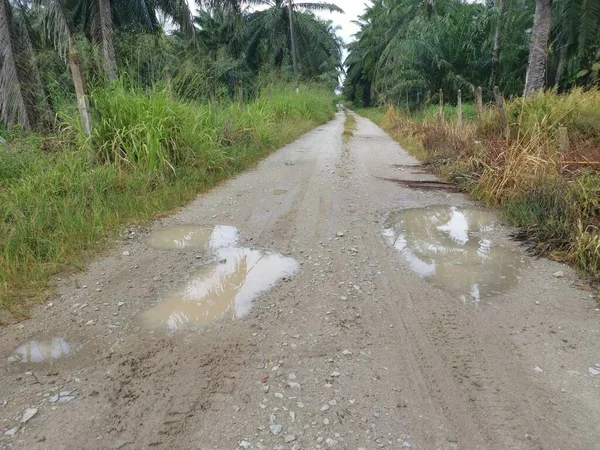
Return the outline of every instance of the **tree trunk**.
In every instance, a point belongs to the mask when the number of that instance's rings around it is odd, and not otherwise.
[[[439,91],[439,122],[440,126],[444,126],[444,106],[443,91],[441,88]]]
[[[299,78],[297,57],[294,25],[293,14],[293,5],[292,0],[288,0],[288,7],[290,27],[290,32],[291,48],[293,65],[294,77],[296,81],[296,88],[299,89]]]
[[[86,88],[84,79],[79,62],[79,54],[72,44],[71,39],[70,38],[69,47],[69,63],[75,88],[78,108],[80,116],[82,129],[87,136],[91,136],[91,130],[92,124],[88,97],[86,94]]]
[[[560,90],[560,85],[566,63],[567,57],[567,46],[563,45],[559,52],[559,58],[555,78],[555,86],[558,92],[559,88]]]
[[[17,123],[27,130],[43,127],[44,123],[44,116],[47,111],[47,105],[36,64],[32,47],[24,22],[14,15],[12,8],[8,0],[0,0],[0,120],[10,126]]]
[[[547,57],[547,52],[551,20],[551,6],[552,0],[536,0],[536,6],[530,48],[529,58],[524,92],[524,96],[526,97],[540,90],[544,87],[545,76]]]
[[[110,5],[110,0],[96,0],[98,3],[98,17],[96,23],[96,29],[94,34],[101,46],[104,67],[107,78],[111,82],[118,78],[116,58],[113,43],[114,34],[112,17]]]
[[[498,0],[498,9],[499,9],[497,22],[495,28],[493,44],[493,48],[491,66],[491,71],[490,75],[489,84],[491,90],[496,83],[498,75],[500,54],[501,48],[501,39],[505,1],[503,0]]]
[[[463,120],[462,111],[462,96],[461,91],[459,88],[457,95],[457,130],[460,132],[462,129]]]

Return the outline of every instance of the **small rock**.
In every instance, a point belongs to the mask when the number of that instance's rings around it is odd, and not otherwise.
[[[344,233],[340,231],[341,232],[337,232],[337,237],[344,237],[345,235]]]
[[[89,320],[85,325],[87,326],[92,325],[94,324],[94,320]]]
[[[327,438],[325,441],[326,445],[331,448],[332,447],[336,446],[338,443],[339,442],[335,440],[330,438]]]
[[[125,302],[118,302],[117,305],[119,308],[125,305]]]
[[[588,370],[588,374],[589,372],[590,376],[595,376],[600,375],[600,369],[595,368],[593,367],[589,367]]]
[[[342,374],[341,373],[337,371],[333,371],[335,372],[332,372],[331,377],[338,377]]]
[[[348,298],[345,296],[341,296],[340,299],[344,301],[346,301]]]
[[[411,448],[412,446],[409,442],[405,441],[404,441],[402,445],[403,448]]]
[[[31,419],[37,414],[38,410],[37,408],[28,408],[24,413],[20,421],[22,423],[26,423]]]
[[[534,304],[536,305],[540,305],[540,302],[539,301],[535,301]]]
[[[124,256],[130,256],[130,252],[129,251],[125,251],[121,254]]]
[[[295,382],[288,382],[288,386],[293,389],[301,389],[301,385],[299,383]]]
[[[284,435],[284,441],[285,443],[289,443],[294,441],[296,440],[296,436],[292,434],[286,434],[288,435]]]
[[[7,362],[10,363],[16,363],[21,361],[22,359],[22,357],[21,356],[17,354],[13,354],[7,358]]]
[[[329,425],[330,424],[330,420],[328,418],[324,418],[323,420],[323,424],[325,425]]]
[[[321,436],[316,439],[318,440],[316,440],[318,444],[320,444],[324,441],[324,437]]]
[[[291,411],[289,412],[290,420],[293,424],[295,421],[296,416],[294,411]]]
[[[375,418],[379,418],[380,417],[380,413],[378,412],[374,412],[373,415]]]
[[[238,442],[239,447],[240,447],[244,449],[248,449],[252,448],[252,444],[250,442],[243,440],[242,440]]]
[[[276,398],[280,398],[280,399],[284,398],[283,394],[279,393],[275,393],[274,395]]]
[[[296,380],[297,377],[296,376],[294,373],[290,373],[289,375],[288,373],[288,380]]]
[[[535,372],[538,373],[543,373],[543,369],[538,366],[537,365],[534,369]]]
[[[345,350],[341,353],[346,356],[352,355],[352,351],[348,350]]]
[[[279,424],[274,424],[270,425],[270,430],[272,434],[276,436],[282,432],[283,426]]]
[[[553,276],[557,278],[561,278],[564,277],[564,272],[562,271],[558,271],[554,273],[553,272]]]
[[[8,436],[13,436],[18,432],[19,428],[20,427],[14,427],[4,432],[5,435]]]
[[[325,404],[321,406],[320,411],[324,412],[329,410],[329,408],[330,408],[328,404]]]

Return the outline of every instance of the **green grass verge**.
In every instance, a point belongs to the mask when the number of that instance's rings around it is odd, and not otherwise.
[[[191,200],[200,192],[254,164],[275,149],[294,140],[311,129],[330,120],[335,112],[333,94],[318,86],[304,86],[300,96],[289,86],[275,86],[265,91],[259,99],[240,108],[236,105],[223,106],[212,112],[207,106],[179,102],[158,91],[143,93],[117,85],[93,93],[95,124],[93,139],[87,139],[78,131],[75,119],[65,124],[66,131],[59,136],[29,136],[17,137],[0,149],[0,321],[5,322],[26,316],[31,306],[43,300],[48,295],[47,282],[52,275],[69,268],[78,269],[95,253],[105,248],[127,225],[146,221],[169,212]]]
[[[344,128],[342,134],[343,142],[348,143],[353,136],[354,131],[356,127],[356,118],[352,114],[348,114],[348,112],[345,112],[345,119]]]

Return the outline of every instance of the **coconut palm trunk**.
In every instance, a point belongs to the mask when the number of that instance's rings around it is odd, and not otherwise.
[[[493,46],[491,65],[491,72],[489,82],[489,86],[491,90],[497,83],[498,74],[500,57],[501,45],[501,35],[503,22],[503,18],[505,6],[505,0],[498,0],[497,4],[498,6],[498,18],[496,24],[494,33]]]
[[[296,83],[296,88],[299,89],[299,79],[298,66],[296,46],[296,40],[294,27],[293,8],[293,4],[292,0],[289,0],[288,3],[290,35],[291,45],[291,49],[293,65],[294,76]]]
[[[113,23],[111,11],[110,0],[97,0],[98,13],[94,15],[94,37],[100,44],[102,52],[104,69],[106,76],[109,81],[114,81],[117,77],[117,65],[113,42]]]
[[[72,37],[69,40],[69,50],[68,61],[76,93],[77,104],[82,128],[86,136],[91,136],[92,124],[89,101],[87,94],[85,79],[79,61],[79,54],[72,42]]]
[[[528,65],[524,92],[524,96],[526,97],[544,88],[547,57],[548,42],[549,38],[551,21],[551,6],[552,0],[536,0],[536,5],[534,19],[534,23],[532,32]]]
[[[0,0],[0,120],[10,126],[17,124],[28,130],[41,128],[47,124],[48,106],[38,69],[35,62],[35,56],[33,50],[23,18],[16,15],[8,0]]]

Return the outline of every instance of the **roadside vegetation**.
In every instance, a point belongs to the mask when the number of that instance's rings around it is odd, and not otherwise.
[[[353,136],[354,131],[356,127],[356,119],[354,115],[350,114],[346,110],[345,115],[345,119],[344,128],[342,134],[343,142],[348,143]]]
[[[432,4],[406,0],[387,2],[376,0],[361,19],[361,28],[347,58],[348,74],[344,87],[345,100],[358,112],[375,121],[423,163],[483,201],[501,208],[505,218],[519,229],[518,237],[528,242],[533,250],[573,264],[592,277],[600,276],[600,97],[599,85],[600,3],[580,1],[521,0],[468,3],[457,0],[442,0]]]
[[[317,3],[293,5],[265,2],[261,10],[248,10],[243,1],[204,2],[193,17],[185,0],[166,0],[158,2],[107,0],[42,0],[26,1],[0,0],[0,253],[0,323],[25,316],[32,305],[48,296],[47,282],[52,275],[69,268],[79,269],[93,253],[103,249],[130,225],[166,214],[216,183],[252,165],[272,151],[334,117],[335,93],[341,68],[341,43],[331,23],[317,18],[315,10],[341,11],[333,5]],[[163,16],[169,19],[167,31],[161,24]]]

